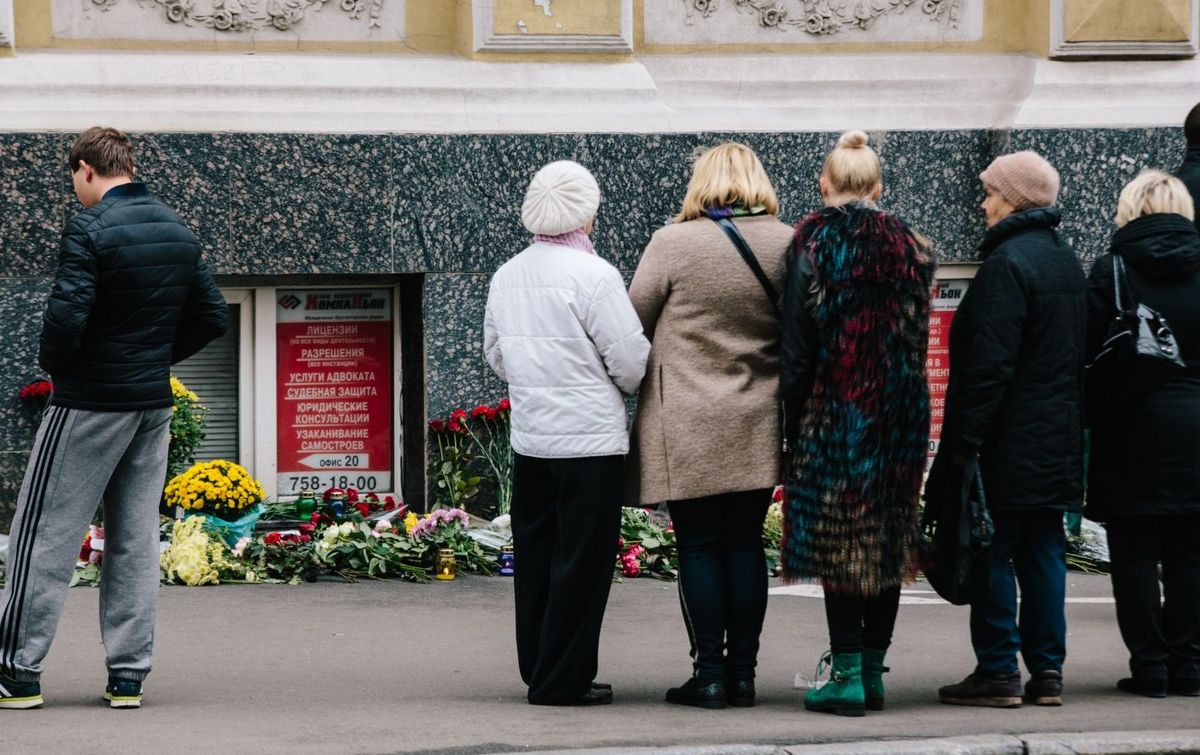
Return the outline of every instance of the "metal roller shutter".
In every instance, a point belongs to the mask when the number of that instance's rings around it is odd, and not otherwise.
[[[208,408],[206,436],[196,455],[197,461],[224,459],[241,463],[238,445],[238,388],[240,344],[240,305],[230,304],[230,328],[224,336],[212,342],[198,353],[171,368],[173,374],[198,395],[201,404]]]

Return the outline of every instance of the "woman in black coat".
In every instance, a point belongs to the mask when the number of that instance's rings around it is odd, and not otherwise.
[[[1174,332],[1187,367],[1159,387],[1131,399],[1093,404],[1092,445],[1086,516],[1107,524],[1118,625],[1130,653],[1131,677],[1118,682],[1119,689],[1152,697],[1165,697],[1167,693],[1200,696],[1200,236],[1193,224],[1194,210],[1191,198],[1181,181],[1158,171],[1144,172],[1121,193],[1112,248],[1092,267],[1088,297],[1088,358],[1098,354],[1117,312],[1114,291],[1114,258],[1124,261],[1129,291],[1123,296],[1160,312]],[[1163,596],[1160,602],[1158,563],[1162,565]]]

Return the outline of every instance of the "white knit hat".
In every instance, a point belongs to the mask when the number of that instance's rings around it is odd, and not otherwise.
[[[526,228],[534,234],[559,235],[581,228],[596,215],[600,201],[600,190],[594,177],[585,167],[572,161],[557,161],[544,166],[534,177],[527,191],[522,210],[522,220]]]

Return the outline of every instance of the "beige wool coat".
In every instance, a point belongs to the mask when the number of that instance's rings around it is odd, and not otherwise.
[[[647,505],[775,486],[779,472],[780,436],[778,401],[780,321],[761,285],[721,228],[708,218],[669,225],[655,232],[638,266],[629,294],[651,346],[647,370],[640,388],[628,463],[626,505]],[[735,218],[735,222],[777,292],[785,288],[787,255],[793,232],[791,227],[768,215]]]

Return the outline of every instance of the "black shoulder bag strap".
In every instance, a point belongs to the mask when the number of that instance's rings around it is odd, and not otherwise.
[[[771,304],[776,313],[781,313],[782,309],[780,296],[768,278],[742,235],[730,218],[711,219],[723,230],[760,283],[766,293]]]
[[[1124,282],[1127,290],[1130,289],[1123,261],[1119,255],[1113,254],[1114,296],[1115,304],[1119,318],[1129,311],[1124,307],[1124,303],[1122,293],[1122,283]],[[1136,304],[1133,304],[1130,309],[1136,309]]]

